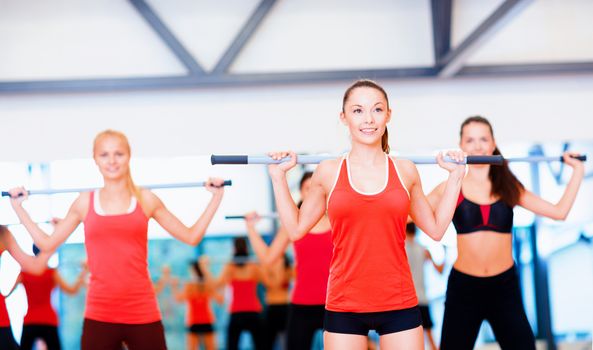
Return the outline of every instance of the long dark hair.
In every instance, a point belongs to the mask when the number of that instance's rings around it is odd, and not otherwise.
[[[491,195],[499,198],[508,205],[512,207],[518,204],[520,197],[524,190],[524,186],[515,176],[511,171],[506,160],[505,160],[502,166],[490,166],[489,177],[492,186]],[[488,126],[492,137],[494,138],[493,129],[490,123],[486,118],[479,116],[471,116],[464,121],[461,125],[460,132],[460,139],[463,135],[464,127],[471,123],[480,123]],[[502,155],[497,146],[493,151],[493,155]]]
[[[248,252],[247,241],[244,237],[236,237],[233,242],[234,246],[233,263],[237,266],[241,267],[245,265],[247,258],[249,254]]]
[[[387,108],[389,108],[389,102],[388,97],[386,92],[380,85],[375,82],[371,80],[365,79],[361,79],[354,82],[345,92],[343,97],[342,112],[344,112],[346,103],[352,92],[355,88],[366,87],[376,89],[382,93],[385,99],[387,104]],[[390,147],[388,143],[388,131],[386,127],[381,139],[382,148],[385,153],[390,153]]]

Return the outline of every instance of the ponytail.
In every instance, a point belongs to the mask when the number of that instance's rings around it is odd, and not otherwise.
[[[388,143],[388,130],[386,126],[384,134],[382,136],[381,141],[382,149],[385,153],[389,154],[390,152],[390,147]]]

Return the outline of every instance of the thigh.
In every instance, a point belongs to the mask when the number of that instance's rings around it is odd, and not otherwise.
[[[191,332],[188,332],[186,336],[187,349],[190,350],[194,350],[198,349],[199,343],[199,337],[198,335]]]
[[[482,323],[485,318],[481,305],[489,300],[483,300],[483,292],[475,278],[460,273],[453,269],[449,277],[446,295],[445,307],[441,337],[441,350],[469,350],[473,349]]]
[[[531,327],[526,316],[518,286],[516,294],[507,297],[506,299],[495,304],[490,308],[487,319],[491,326],[494,333],[495,337],[502,349],[506,350],[508,349],[535,350],[535,338]]]
[[[23,325],[21,336],[20,347],[23,350],[29,350],[33,349],[34,344],[35,340],[38,336],[35,327],[30,325]],[[5,347],[1,347],[2,349]]]
[[[161,320],[153,323],[133,325],[124,325],[124,340],[128,346],[128,350],[163,350],[167,349],[163,326]]]
[[[441,335],[441,350],[473,350],[483,319],[478,310],[462,305],[451,305],[446,302]]]
[[[368,341],[366,336],[351,334],[334,333],[326,331],[324,333],[324,349],[329,350],[340,350],[344,349],[355,350],[359,349],[362,350],[367,350],[368,346]]]
[[[241,315],[235,314],[231,314],[229,322],[227,329],[227,349],[231,350],[238,349],[238,345],[241,332],[243,330],[241,326],[242,322],[241,321]]]
[[[121,350],[123,340],[121,330],[118,324],[97,321],[85,319],[83,324],[83,328],[81,342],[81,350]]]
[[[61,346],[57,327],[47,325],[49,326],[39,326],[39,337],[45,341],[48,350],[61,350]]]
[[[287,348],[290,350],[295,350],[310,349],[315,335],[317,331],[323,330],[323,326],[325,311],[324,305],[296,305],[292,304],[289,309],[287,324]]]
[[[380,336],[380,349],[398,349],[413,350],[415,349],[420,350],[424,350],[424,344],[423,329],[420,325],[418,327],[411,329],[404,330],[399,332],[391,333]]]
[[[11,327],[0,327],[0,348],[2,349],[13,350],[18,350],[19,348],[14,338]]]
[[[269,345],[265,338],[265,326],[260,314],[256,313],[249,313],[245,315],[243,328],[250,332],[254,344],[256,349],[268,349]]]
[[[215,334],[213,333],[205,333],[207,334],[202,334],[201,337],[203,340],[205,349],[208,350],[215,350],[216,348],[216,343]]]

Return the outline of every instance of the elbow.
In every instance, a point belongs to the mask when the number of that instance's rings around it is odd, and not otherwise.
[[[550,218],[557,221],[566,221],[568,215],[568,211],[556,211],[551,215],[548,217]]]
[[[185,237],[188,237],[185,241],[186,244],[193,246],[197,246],[201,241],[204,233],[202,232],[200,232],[200,233],[192,235],[190,234],[187,236]]]
[[[439,230],[432,230],[434,231],[427,232],[427,235],[433,239],[434,241],[439,242],[441,241],[444,235],[445,231]]]
[[[48,240],[41,240],[43,241],[35,242],[35,243],[42,252],[46,252],[51,254],[57,249],[58,245],[57,243],[53,243],[52,241]]]

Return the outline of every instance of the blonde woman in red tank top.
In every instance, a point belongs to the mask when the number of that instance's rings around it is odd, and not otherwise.
[[[203,237],[223,197],[222,179],[208,179],[206,188],[213,196],[201,216],[192,226],[187,227],[165,207],[159,198],[148,189],[139,188],[134,185],[130,172],[131,149],[126,136],[119,131],[107,130],[96,135],[93,147],[93,158],[103,178],[104,186],[95,192],[81,193],[71,206],[66,216],[55,227],[51,236],[43,231],[32,220],[21,204],[28,196],[23,187],[10,190],[11,203],[20,220],[31,235],[36,245],[43,251],[53,250],[63,243],[79,224],[84,222],[86,247],[89,270],[91,275],[88,291],[81,344],[82,350],[99,349],[121,349],[122,343],[127,344],[129,350],[148,349],[162,350],[166,348],[164,332],[153,286],[147,269],[147,238],[148,220],[152,218],[174,237],[187,244],[196,245]]]
[[[381,87],[372,81],[362,80],[353,84],[345,93],[340,120],[349,130],[351,138],[351,152],[341,159],[323,161],[314,172],[310,193],[299,210],[292,201],[286,179],[286,172],[297,164],[295,152],[278,152],[269,154],[275,159],[291,157],[290,161],[269,167],[279,214],[283,226],[292,240],[297,240],[307,233],[327,211],[331,224],[334,249],[331,265],[326,306],[324,342],[326,349],[366,349],[368,332],[373,329],[380,334],[380,349],[423,349],[423,335],[418,304],[404,247],[406,222],[409,215],[420,228],[435,240],[440,240],[451,221],[466,166],[443,162],[442,155],[437,156],[438,165],[450,172],[443,198],[436,209],[432,209],[424,194],[416,167],[412,162],[388,156],[387,125],[391,117],[387,95]],[[451,151],[447,154],[458,161],[464,157],[461,151]]]

